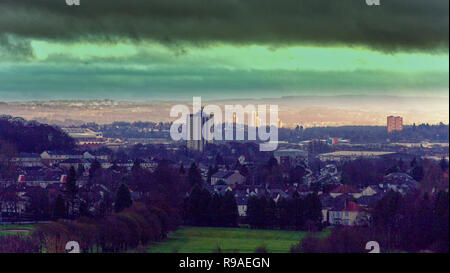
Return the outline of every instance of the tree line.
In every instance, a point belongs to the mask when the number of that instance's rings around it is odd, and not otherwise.
[[[181,219],[177,211],[171,208],[164,203],[154,202],[149,199],[138,202],[120,212],[112,214],[104,218],[94,218],[82,217],[73,221],[61,219],[55,222],[36,224],[30,236],[25,237],[21,236],[10,236],[0,237],[0,252],[9,252],[34,253],[38,252],[57,253],[65,251],[65,246],[68,241],[75,241],[79,243],[81,251],[86,253],[99,252],[123,252],[129,250],[138,250],[151,242],[159,241],[167,237],[168,232],[175,230],[181,223]]]
[[[416,252],[427,251],[448,253],[449,249],[449,192],[441,191],[433,196],[419,193],[403,196],[395,192],[391,192],[378,202],[373,211],[372,218],[369,226],[361,227],[337,227],[326,237],[319,237],[311,234],[291,247],[291,252],[318,253],[355,253],[368,252],[365,248],[366,243],[370,241],[378,242],[381,252],[396,252],[401,251]]]
[[[257,196],[253,196],[249,198],[247,208],[247,222],[252,228],[265,229],[274,229],[276,228],[284,230],[306,230],[315,231],[321,228],[322,218],[322,207],[318,195],[315,193],[311,193],[305,196],[300,196],[298,192],[294,192],[291,198],[279,198],[277,202],[265,195]]]
[[[203,187],[196,185],[192,190],[184,202],[184,222],[186,225],[201,226],[226,227],[236,227],[238,224],[238,210],[235,197],[231,191],[228,191],[222,195],[217,193],[211,193]]]
[[[120,252],[139,249],[149,243],[161,240],[167,237],[168,232],[175,230],[182,222],[183,188],[184,182],[166,162],[161,162],[153,173],[135,169],[135,173],[130,175],[112,170],[103,170],[95,167],[90,169],[90,176],[86,186],[88,190],[92,186],[113,181],[111,175],[115,175],[114,181],[120,183],[109,183],[109,189],[115,192],[115,198],[103,198],[105,203],[101,203],[99,207],[88,205],[89,201],[77,185],[77,172],[71,168],[63,191],[52,204],[52,221],[48,223],[37,224],[29,237],[10,236],[2,241],[0,252],[63,252],[66,243],[73,240],[79,242],[82,252]],[[139,176],[146,182],[146,188],[141,188],[132,182]],[[132,188],[140,194],[132,200],[130,188]],[[36,207],[37,211],[43,207]]]
[[[18,152],[40,153],[46,150],[72,150],[75,146],[75,141],[65,133],[59,129],[56,128],[49,125],[39,123],[34,121],[28,122],[21,118],[15,118],[8,116],[0,116],[0,147],[2,142],[4,143],[8,143],[16,148]]]

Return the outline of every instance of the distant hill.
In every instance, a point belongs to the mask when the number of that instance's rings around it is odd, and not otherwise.
[[[75,144],[74,140],[65,133],[60,130],[59,129],[46,124],[42,124],[35,121],[27,121],[21,118],[6,116],[0,116],[0,143],[5,141],[15,146],[18,152],[40,153],[45,150],[66,150],[74,148]]]

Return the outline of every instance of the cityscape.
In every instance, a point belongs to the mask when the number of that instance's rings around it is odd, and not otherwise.
[[[8,116],[1,116],[0,121],[2,128],[1,217],[2,227],[14,226],[13,230],[28,233],[33,223],[41,223],[42,233],[54,221],[103,217],[122,211],[134,203],[142,202],[157,192],[161,203],[169,202],[162,196],[179,196],[181,219],[173,219],[175,225],[184,224],[193,229],[197,227],[247,227],[259,229],[297,230],[322,233],[333,227],[368,227],[371,231],[382,212],[382,204],[394,198],[417,198],[422,194],[428,195],[440,202],[448,196],[448,125],[413,124],[404,126],[402,117],[386,116],[386,126],[316,127],[279,128],[278,149],[270,153],[259,151],[257,141],[238,141],[172,140],[169,132],[171,124],[146,122],[101,124],[91,123],[69,127],[47,127],[42,124]],[[403,242],[380,238],[389,247],[413,251],[428,250],[428,239],[420,245],[402,245]],[[36,139],[14,137],[14,132],[30,132]],[[61,251],[66,243],[61,240],[52,251]],[[53,139],[45,139],[46,130],[51,130]],[[301,206],[297,219],[290,216],[296,215],[295,206]],[[158,189],[159,179],[163,179],[164,190]],[[209,211],[213,205],[224,211]],[[300,246],[292,244],[290,251],[296,251]],[[348,251],[364,251],[361,246]],[[298,199],[299,205],[288,205]],[[11,140],[18,142],[15,148],[11,144]],[[26,145],[18,145],[22,141],[31,143]],[[18,228],[20,223],[24,223],[26,228]],[[128,200],[120,206],[121,198]],[[360,137],[371,134],[372,138]]]
[[[282,256],[294,263],[306,253],[449,253],[449,106],[448,1],[411,1],[406,10],[402,1],[349,1],[306,0],[260,1],[149,0],[47,1],[0,0],[0,253],[123,253],[170,254],[155,263],[174,257],[173,269],[215,270],[239,267],[276,269]]]

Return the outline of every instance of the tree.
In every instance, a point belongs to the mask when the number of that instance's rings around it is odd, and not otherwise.
[[[212,222],[210,217],[212,216],[209,205],[211,204],[211,196],[209,192],[201,187],[197,185],[195,185],[192,190],[189,196],[186,200],[186,207],[185,205],[186,212],[185,219],[186,223],[193,225],[199,226],[203,226],[207,225]],[[219,209],[213,213],[219,214]]]
[[[209,186],[211,183],[211,178],[213,174],[213,169],[210,165],[208,168],[207,179],[207,181],[206,181]]]
[[[292,224],[293,226],[293,221],[292,217],[294,208],[291,205],[291,199],[282,198],[280,199],[279,199],[277,203],[278,209],[279,219],[279,223],[280,229],[288,229]]]
[[[78,177],[81,177],[85,171],[85,169],[84,164],[79,164],[77,170]]]
[[[180,166],[179,173],[180,175],[184,175],[185,173],[184,165],[182,163]]]
[[[251,182],[251,177],[250,172],[247,166],[246,165],[242,165],[242,166],[239,171],[241,175],[245,177],[246,179],[246,184],[250,184]]]
[[[34,215],[34,219],[39,220],[48,220],[49,216],[50,216],[51,210],[50,203],[48,195],[47,190],[44,189],[40,187],[36,187],[35,189],[31,189],[27,194],[27,195],[30,199],[29,200],[29,204],[27,207],[27,211],[33,214]]]
[[[4,140],[17,148],[18,152],[37,153],[41,153],[47,150],[57,150],[61,151],[74,149],[75,145],[75,141],[65,133],[58,129],[48,125],[40,124],[36,122],[27,122],[21,118],[14,118],[10,116],[0,116],[0,140]]]
[[[223,157],[219,154],[216,156],[215,163],[217,165],[223,165],[224,163]]]
[[[188,173],[188,179],[189,185],[193,186],[196,185],[201,185],[202,181],[202,179],[199,171],[195,163],[196,162],[193,162],[190,167]]]
[[[12,159],[17,156],[17,151],[15,147],[11,144],[7,142],[3,142],[0,137],[0,179],[9,180],[13,180],[15,176],[17,169]]]
[[[77,175],[74,167],[72,166],[69,171],[65,185],[65,192],[66,199],[68,203],[68,208],[67,206],[69,216],[74,216],[76,199],[78,192],[78,187],[76,182],[77,180]]]
[[[412,178],[417,181],[421,181],[423,179],[424,175],[424,171],[422,166],[420,165],[415,165],[412,170],[411,173]]]
[[[417,160],[415,156],[410,163],[410,167],[415,167],[417,164]]]
[[[272,156],[269,160],[267,164],[268,169],[271,170],[272,170],[273,167],[278,166],[278,161]]]
[[[213,193],[211,197],[210,201],[208,205],[208,213],[210,217],[210,225],[218,227],[223,226],[223,222],[224,222],[221,216],[218,212],[220,211],[222,203],[222,199],[221,195],[217,193]]]
[[[145,170],[141,167],[141,160],[137,159],[136,159],[133,164],[131,171],[131,177],[128,185],[130,185],[131,189],[135,191],[146,192],[150,189],[148,189],[149,184],[147,179]]]
[[[100,162],[96,159],[92,162],[92,163],[89,169],[89,179],[91,183],[92,183],[94,179],[100,176],[101,169],[102,169]]]
[[[295,168],[289,170],[289,183],[293,184],[296,183],[301,184],[303,181],[303,176],[305,175],[306,171],[304,167],[300,166],[296,166]]]
[[[322,215],[322,206],[319,198],[317,194],[315,193],[311,193],[306,196],[304,202],[305,213],[305,217],[306,221],[311,221],[316,227],[320,227],[322,220],[323,216]]]
[[[433,250],[438,252],[449,253],[449,193],[444,191],[439,191],[434,201],[434,214],[432,228],[433,226],[433,233],[436,237],[436,241],[433,245]]]
[[[293,211],[294,213],[292,216],[293,218],[295,229],[298,230],[302,229],[305,222],[305,203],[303,199],[302,199],[297,191],[295,191],[292,198],[292,205],[294,209]]]
[[[248,199],[247,212],[247,218],[249,223],[252,228],[264,228],[265,218],[264,220],[265,214],[265,201],[266,201],[265,197],[252,196]]]
[[[238,210],[235,198],[232,192],[231,191],[227,191],[224,195],[222,199],[220,210],[220,214],[223,220],[224,226],[229,227],[233,227],[237,226],[238,212]]]
[[[58,195],[53,204],[52,216],[53,220],[57,220],[61,218],[66,218],[66,205],[64,200],[61,195]]]
[[[439,164],[443,172],[447,171],[449,167],[449,165],[448,161],[444,158],[441,159]]]
[[[119,186],[117,193],[116,192],[116,197],[114,205],[114,209],[116,213],[122,211],[126,208],[127,208],[131,207],[132,203],[131,194],[128,187],[123,183]]]
[[[264,217],[265,221],[264,226],[267,228],[272,229],[277,226],[278,226],[277,207],[275,201],[271,198],[266,198],[267,199],[265,203],[266,206],[264,210]]]

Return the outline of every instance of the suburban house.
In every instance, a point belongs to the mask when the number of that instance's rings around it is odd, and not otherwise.
[[[60,174],[62,175],[55,174],[51,176],[32,175],[22,174],[18,176],[17,182],[27,186],[39,186],[43,188],[46,188],[49,184],[62,183],[66,182],[67,178],[67,174]]]
[[[375,206],[377,202],[383,198],[385,194],[383,192],[379,192],[379,193],[372,195],[362,195],[360,198],[356,199],[357,203],[364,207],[366,207],[370,208]]]
[[[376,194],[380,192],[384,192],[382,191],[384,190],[377,185],[371,185],[369,186],[368,186],[361,191],[361,196],[371,196]]]
[[[91,160],[95,159],[100,160],[104,160],[108,161],[110,158],[108,154],[104,154],[99,152],[93,151],[87,151],[83,153],[83,158],[86,159]]]
[[[329,211],[329,223],[332,225],[340,225],[349,226],[362,225],[366,223],[365,219],[367,215],[366,209],[354,202],[351,201],[346,203],[344,207],[342,207],[342,204],[333,208]]]
[[[83,157],[83,153],[74,151],[70,152],[71,153],[65,152],[45,151],[43,152],[42,152],[40,156],[43,162],[51,166],[55,164],[67,159],[82,159]]]
[[[219,171],[212,175],[211,178],[211,185],[215,185],[217,183],[222,180],[228,185],[235,185],[242,184],[244,183],[246,179],[244,176],[239,173],[240,172],[236,170],[234,171]]]
[[[247,215],[247,208],[248,198],[246,197],[238,197],[240,198],[236,198],[236,201],[238,209],[238,215],[241,217],[246,217]]]
[[[18,157],[13,158],[12,161],[16,164],[21,167],[42,167],[43,165],[41,161],[41,158],[39,154],[31,153],[20,153]]]
[[[357,190],[347,185],[340,185],[332,190],[331,192],[330,190],[330,195],[334,198],[341,195],[345,194],[349,194],[357,198],[361,196],[361,193]]]
[[[82,166],[86,169],[88,169],[89,168],[91,164],[85,159],[75,158],[69,158],[59,163],[59,166],[62,168],[69,169],[72,167],[73,167],[77,170],[80,166]]]
[[[7,214],[12,213],[16,214],[24,213],[26,208],[25,188],[14,185],[9,186],[4,188],[0,195],[0,214]]]
[[[415,180],[409,175],[405,173],[398,172],[396,173],[391,173],[387,175],[383,178],[383,182],[384,183],[379,186],[385,188],[388,192],[388,190],[392,190],[401,194],[405,194],[409,192],[412,192],[418,189],[420,183]]]
[[[337,211],[344,208],[347,201],[348,200],[352,197],[346,194],[340,195],[336,197],[332,197],[329,193],[326,194],[322,194],[319,196],[322,206],[322,222],[327,223],[331,222],[330,221],[329,216],[330,215],[330,211]]]

